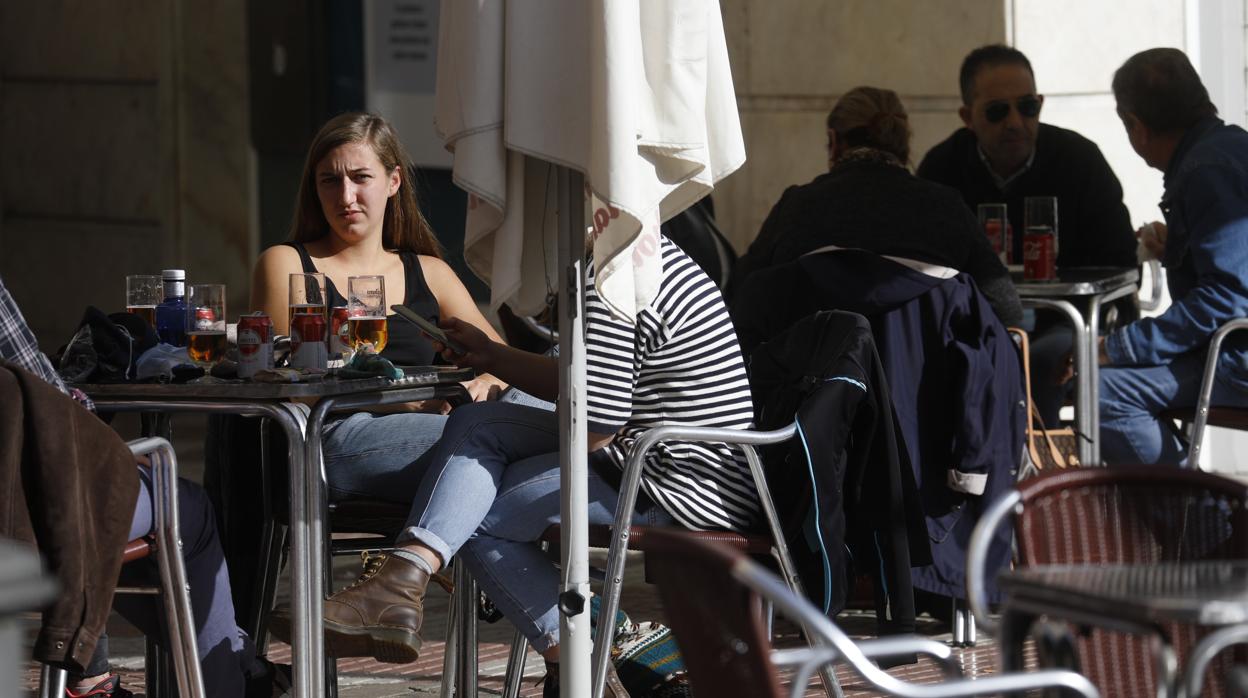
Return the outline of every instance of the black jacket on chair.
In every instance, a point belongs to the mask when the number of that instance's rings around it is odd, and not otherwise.
[[[914,571],[914,586],[925,591],[964,598],[966,551],[974,525],[985,508],[1012,487],[1022,452],[1026,416],[1021,364],[1016,347],[968,274],[895,259],[860,250],[837,249],[813,254],[752,274],[732,311],[745,348],[817,310],[837,309],[860,313],[869,318],[908,455],[921,495],[934,564]],[[988,578],[993,579],[1010,558],[1010,532],[1002,529],[989,550]],[[995,586],[988,593],[996,600]]]
[[[862,315],[832,311],[808,316],[760,347],[751,355],[750,377],[760,429],[777,429],[797,420],[798,438],[766,452],[767,478],[808,596],[830,616],[843,610],[856,572],[871,573],[876,583],[876,607],[881,633],[902,633],[914,630],[915,617],[910,566],[928,564],[931,558],[916,487],[904,448],[898,441],[894,413],[869,324]]]

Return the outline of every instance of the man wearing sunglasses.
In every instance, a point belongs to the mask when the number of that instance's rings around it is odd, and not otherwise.
[[[997,44],[976,48],[965,58],[960,71],[961,106],[958,111],[964,126],[927,152],[918,169],[918,176],[956,188],[973,211],[982,203],[1005,203],[1013,232],[1012,262],[1021,265],[1025,198],[1029,196],[1056,196],[1058,201],[1058,267],[1136,267],[1136,242],[1119,181],[1095,144],[1073,131],[1039,122],[1044,97],[1037,93],[1033,70],[1025,55],[1013,48]],[[1052,313],[1038,312],[1032,334],[1033,397],[1045,423],[1055,424],[1067,389],[1059,386],[1073,339],[1063,320]],[[1129,321],[1139,315],[1133,296],[1114,305],[1119,321]]]

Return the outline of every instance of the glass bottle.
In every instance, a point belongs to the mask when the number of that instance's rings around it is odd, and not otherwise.
[[[177,346],[186,346],[186,336],[185,271],[181,269],[162,269],[162,279],[164,290],[164,300],[156,307],[156,329],[161,342]]]

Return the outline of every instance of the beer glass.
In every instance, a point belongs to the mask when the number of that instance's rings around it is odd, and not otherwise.
[[[226,323],[225,286],[221,284],[196,284],[188,286],[186,295],[188,352],[190,360],[207,371],[224,357],[227,348]]]
[[[352,349],[356,351],[371,349],[379,354],[386,346],[388,335],[386,312],[388,307],[385,299],[384,276],[371,275],[369,276],[353,276],[348,278],[348,307],[349,342]]]
[[[127,275],[126,280],[126,311],[144,318],[154,329],[156,326],[155,309],[163,299],[163,286],[162,277],[157,275]]]
[[[326,287],[325,278],[322,273],[290,273],[289,278],[289,300],[288,323],[286,328],[288,335],[293,324],[294,315],[307,314],[318,314],[326,318]]]
[[[980,227],[988,239],[1003,264],[1011,263],[1013,256],[1012,234],[1007,215],[1007,205],[1003,203],[980,203],[978,207],[978,218]]]

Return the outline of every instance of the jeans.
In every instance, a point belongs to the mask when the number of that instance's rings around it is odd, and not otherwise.
[[[193,483],[180,479],[178,483],[179,525],[183,547],[182,552],[188,580],[199,656],[206,693],[210,697],[233,698],[244,695],[247,677],[263,673],[267,669],[256,657],[255,647],[246,633],[237,626],[225,560],[218,538],[212,506],[204,490]],[[160,605],[156,598],[148,596],[120,595],[113,600],[115,609],[132,624],[150,637],[162,637]],[[149,534],[154,524],[150,475],[140,468],[140,489],[129,535],[129,541]],[[123,566],[120,578],[121,585],[159,585],[159,574],[155,561],[148,559]],[[108,671],[108,642],[102,637],[85,675],[95,675]]]
[[[1186,448],[1165,421],[1157,418],[1161,411],[1173,407],[1188,407],[1196,404],[1205,361],[1204,351],[1187,353],[1164,366],[1140,366],[1102,367],[1100,372],[1101,452],[1104,460],[1111,464],[1182,464],[1187,460]],[[1230,386],[1216,376],[1211,395],[1211,405],[1241,407],[1248,406],[1248,395]]]
[[[558,644],[559,616],[557,608],[559,573],[536,542],[546,528],[560,519],[560,479],[558,426],[555,413],[538,407],[485,401],[453,410],[439,445],[419,460],[428,466],[399,543],[418,542],[436,552],[444,564],[457,554],[504,615],[527,637],[537,652],[544,651]],[[619,495],[616,487],[604,481],[591,466],[588,473],[588,517],[591,524],[611,524]],[[649,506],[644,513],[634,513],[632,523],[659,526],[673,524],[670,516],[658,506]],[[591,454],[591,461],[604,457]]]
[[[346,499],[371,499],[407,503],[420,485],[423,473],[423,464],[418,468],[417,459],[431,449],[441,436],[447,420],[446,415],[423,413],[403,413],[382,415],[357,413],[327,425],[323,435],[323,448],[328,497],[335,501]]]

